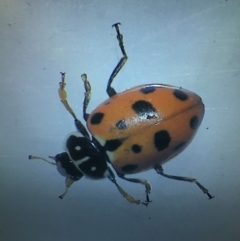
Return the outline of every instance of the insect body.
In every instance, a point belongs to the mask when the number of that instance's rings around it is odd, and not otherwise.
[[[136,173],[155,167],[164,163],[182,151],[190,142],[202,120],[204,113],[204,106],[199,96],[189,91],[175,87],[157,84],[150,84],[136,87],[114,96],[109,99],[95,109],[90,115],[87,121],[87,125],[89,130],[106,151],[110,161],[117,173],[122,175]]]
[[[83,104],[83,117],[87,125],[87,130],[76,116],[69,104],[67,100],[67,95],[65,91],[65,73],[62,73],[62,80],[60,83],[59,95],[63,104],[68,111],[74,118],[77,131],[72,133],[66,138],[65,145],[65,152],[52,157],[55,161],[50,163],[57,166],[59,173],[66,177],[66,190],[59,198],[63,198],[71,184],[84,176],[94,179],[98,179],[107,178],[116,185],[119,191],[129,202],[146,205],[150,202],[149,195],[151,188],[150,184],[146,180],[124,177],[128,174],[138,173],[150,169],[154,169],[161,175],[172,179],[190,182],[195,182],[202,191],[211,199],[213,196],[209,194],[208,190],[193,178],[168,175],[163,172],[162,165],[163,164],[177,155],[185,149],[195,135],[204,115],[204,106],[200,97],[196,94],[190,91],[180,88],[168,85],[158,84],[150,84],[138,86],[125,91],[121,93],[117,93],[111,85],[114,79],[127,60],[127,57],[123,43],[123,37],[119,29],[119,23],[113,25],[117,32],[117,37],[121,51],[123,56],[113,71],[109,79],[107,86],[107,93],[110,97],[101,104],[90,114],[87,113],[87,107],[89,103],[91,94],[91,87],[86,74],[82,74],[85,90],[85,96]],[[130,182],[139,183],[145,185],[146,201],[141,201],[136,199],[124,191],[118,184],[111,166],[112,166],[119,177]],[[30,159],[42,159],[49,162],[45,159],[33,156],[29,156]]]

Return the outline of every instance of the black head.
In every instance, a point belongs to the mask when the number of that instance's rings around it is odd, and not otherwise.
[[[76,167],[76,169],[83,173],[83,175],[92,179],[100,179],[105,178],[108,174],[107,162],[105,156],[100,153],[99,151],[88,138],[84,137],[80,132],[73,132],[67,137],[65,142],[64,144],[64,148],[67,153],[69,157],[69,161]]]
[[[83,175],[83,173],[77,169],[69,157],[68,153],[64,152],[60,154],[58,154],[54,157],[48,156],[52,159],[55,160],[58,172],[63,176],[67,178],[69,178],[74,181],[76,181],[80,179]]]

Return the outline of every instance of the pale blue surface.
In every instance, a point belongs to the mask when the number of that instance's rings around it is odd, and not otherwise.
[[[140,0],[126,1],[76,1],[56,1],[44,0],[40,1],[0,0],[0,71],[1,75],[0,102],[0,174],[0,240],[9,241],[22,240],[46,241],[50,240],[119,241],[137,240],[142,241],[178,240],[191,241],[225,240],[240,241],[240,161],[239,139],[240,67],[240,0],[184,1],[171,0],[147,1]],[[26,156],[33,154],[45,157],[61,152],[65,135],[75,129],[72,120],[59,101],[57,91],[61,71],[67,71],[69,102],[81,118],[83,90],[80,74],[87,72],[92,85],[92,98],[89,108],[91,110],[107,97],[105,90],[108,77],[121,56],[114,31],[110,26],[116,22],[122,22],[121,27],[129,60],[113,85],[118,91],[140,84],[156,82],[181,86],[197,93],[202,97],[206,107],[205,118],[194,141],[179,157],[164,166],[166,173],[196,177],[203,184],[217,197],[210,202],[194,184],[171,181],[159,176],[153,170],[136,176],[148,179],[153,187],[151,198],[153,202],[148,208],[128,204],[108,180],[94,182],[85,179],[73,185],[65,199],[61,201],[57,197],[64,189],[64,180],[53,167],[40,161],[29,161]],[[118,181],[124,188],[138,198],[144,198],[144,191],[141,186]]]

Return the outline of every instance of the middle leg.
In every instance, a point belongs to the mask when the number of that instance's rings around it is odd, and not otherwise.
[[[108,167],[108,169],[109,173],[108,178],[111,182],[115,184],[117,188],[120,193],[128,202],[138,204],[142,204],[146,206],[149,204],[149,201],[143,201],[135,199],[134,197],[129,194],[124,190],[122,188],[117,182],[114,174],[110,167]]]
[[[150,202],[149,195],[151,191],[151,187],[150,183],[147,182],[149,181],[142,179],[131,178],[127,178],[123,175],[119,174],[118,175],[120,178],[130,182],[137,183],[139,183],[145,186],[146,199],[145,204],[148,205],[148,203],[152,202],[151,200]]]

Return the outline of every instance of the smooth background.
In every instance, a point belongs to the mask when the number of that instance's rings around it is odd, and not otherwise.
[[[125,240],[151,241],[168,240],[200,241],[204,240],[240,241],[240,160],[239,139],[240,69],[240,0],[190,0],[110,1],[44,0],[40,1],[26,0],[0,0],[0,6],[0,144],[0,240],[8,241],[23,240],[45,241],[52,240],[116,241]],[[121,27],[129,60],[117,78],[113,85],[118,91],[144,83],[165,83],[184,87],[197,93],[202,97],[206,106],[205,118],[194,141],[179,157],[164,166],[166,173],[195,177],[215,195],[215,199],[209,201],[196,185],[169,180],[159,176],[153,170],[135,176],[149,179],[153,188],[151,197],[153,201],[148,208],[127,203],[108,180],[94,182],[90,180],[84,179],[73,185],[65,199],[61,201],[57,197],[64,191],[64,180],[52,166],[37,160],[32,162],[27,158],[30,153],[44,157],[60,153],[65,135],[75,129],[71,118],[59,101],[57,93],[60,71],[66,71],[69,100],[77,114],[81,118],[84,92],[80,74],[87,72],[92,85],[92,98],[89,108],[89,112],[108,96],[105,92],[107,80],[111,72],[121,57],[114,31],[110,26],[116,22],[122,22]],[[134,196],[144,199],[144,189],[139,185],[132,184],[119,180],[120,184]]]

